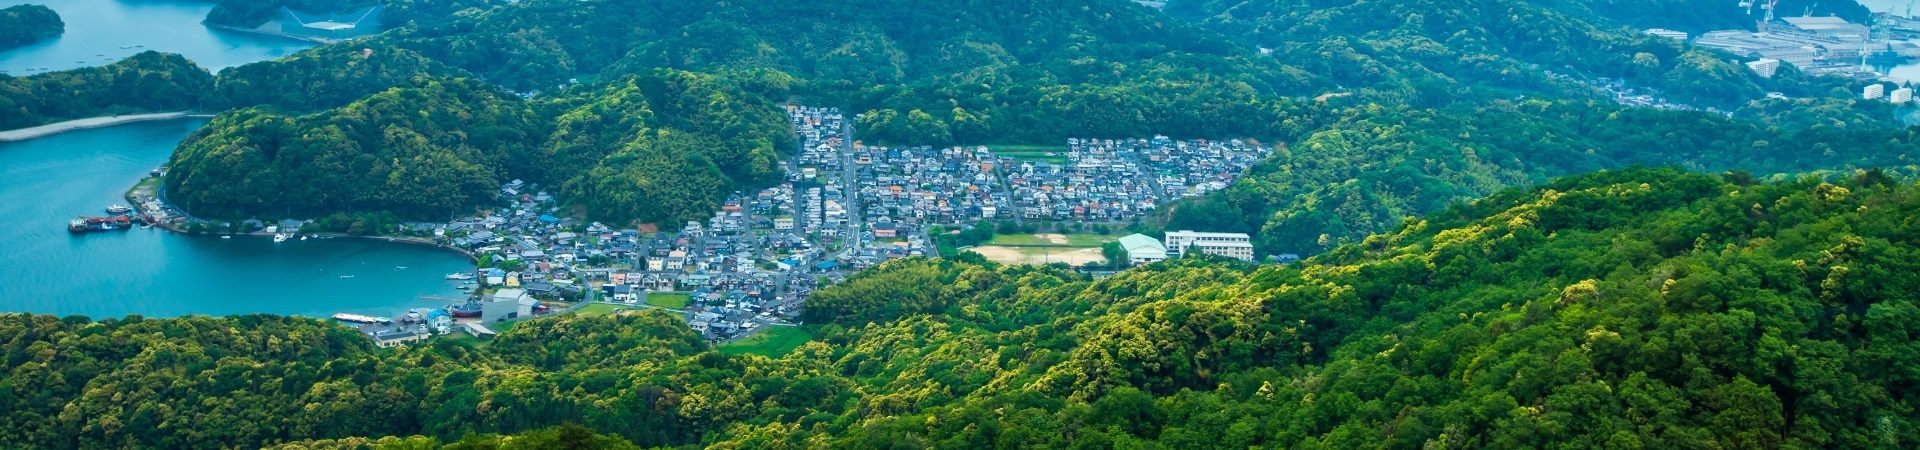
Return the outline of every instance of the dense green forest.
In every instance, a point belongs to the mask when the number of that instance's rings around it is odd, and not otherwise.
[[[973,257],[897,260],[819,292],[804,308],[817,340],[779,358],[718,353],[666,312],[529,320],[488,343],[440,340],[418,347],[380,350],[345,328],[311,320],[256,316],[102,320],[1,315],[0,445],[47,448],[119,446],[345,448],[499,442],[498,432],[607,448],[623,444],[565,424],[571,422],[644,447],[693,445],[717,448],[1544,448],[1910,448],[1920,444],[1920,356],[1920,225],[1920,188],[1875,171],[1770,181],[1740,172],[1714,176],[1663,168],[1597,172],[1499,192],[1291,266],[1251,266],[1223,260],[1178,259],[1095,280],[1052,266],[996,266]]]
[[[1771,177],[1878,166],[1906,178],[1920,175],[1920,128],[1889,128],[1862,117],[1854,122],[1812,122],[1789,127],[1773,126],[1706,113],[1621,107],[1609,103],[1531,100],[1420,110],[1368,106],[1345,109],[1334,123],[1278,151],[1220,194],[1167,207],[1168,229],[1232,230],[1254,233],[1260,253],[1316,253],[1398,227],[1405,218],[1439,211],[1454,203],[1479,198],[1508,187],[1539,183],[1558,176],[1633,165],[1675,165],[1706,173],[1738,168]],[[1778,105],[1782,108],[1805,108],[1801,105]]]
[[[543,125],[534,111],[523,102],[476,81],[460,79],[422,80],[416,86],[393,88],[328,112],[294,117],[251,107],[224,113],[184,140],[172,158],[165,186],[171,201],[191,211],[212,217],[316,217],[338,212],[392,212],[410,218],[444,218],[471,211],[472,206],[492,198],[498,187],[529,165]]]
[[[214,84],[214,76],[180,55],[146,51],[105,66],[83,68],[18,77],[0,74],[0,129],[24,128],[59,121],[99,116],[162,111],[178,111],[197,107],[201,98]]]
[[[22,4],[0,9],[0,50],[26,44],[43,39],[59,36],[64,33],[64,23],[56,12],[42,5],[30,4]]]

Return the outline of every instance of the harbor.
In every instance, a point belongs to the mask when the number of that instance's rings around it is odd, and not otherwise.
[[[1748,65],[1759,75],[1770,77],[1779,65],[1787,65],[1807,74],[1840,76],[1863,80],[1875,80],[1905,85],[1920,67],[1920,18],[1913,17],[1912,2],[1898,12],[1891,6],[1875,10],[1867,23],[1854,23],[1840,17],[1775,14],[1775,1],[1742,1],[1741,7],[1756,8],[1764,13],[1764,18],[1756,22],[1752,30],[1739,29],[1710,31],[1692,37],[1683,32],[1653,28],[1648,33],[1684,41],[1756,60]]]
[[[130,183],[145,179],[134,191],[154,185],[153,170],[166,162],[180,139],[201,126],[205,119],[179,118],[73,131],[24,141],[0,143],[0,193],[27,200],[0,204],[0,214],[31,224],[0,237],[10,256],[1,265],[11,282],[0,284],[0,311],[63,315],[79,314],[101,319],[136,315],[154,317],[267,313],[322,318],[342,313],[381,317],[414,308],[443,306],[449,302],[420,300],[420,296],[462,298],[461,281],[443,279],[447,273],[473,273],[474,261],[464,253],[402,240],[299,235],[276,244],[270,235],[200,235],[165,232],[157,226],[146,230],[136,223],[127,230],[73,234],[68,227],[77,216],[108,216],[111,205],[137,206],[127,199]]]

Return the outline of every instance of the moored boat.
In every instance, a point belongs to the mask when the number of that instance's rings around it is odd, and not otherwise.
[[[445,279],[450,280],[470,280],[475,278],[474,274],[466,273],[454,273],[446,275]]]
[[[99,231],[129,230],[132,226],[132,221],[128,216],[120,215],[121,216],[93,217],[82,216],[69,222],[69,231],[73,233],[81,233]]]
[[[105,208],[106,212],[117,215],[126,214],[133,210],[131,207],[119,204],[114,204]]]

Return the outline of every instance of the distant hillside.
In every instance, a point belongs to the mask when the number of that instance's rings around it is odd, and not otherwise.
[[[213,85],[214,76],[180,55],[147,51],[107,65],[15,77],[0,74],[0,129],[24,128],[59,121],[107,115],[191,109],[198,106],[201,98]]]
[[[1770,176],[1881,166],[1903,177],[1920,176],[1913,149],[1920,148],[1920,128],[1886,128],[1875,123],[1803,122],[1773,126],[1706,113],[1629,108],[1598,102],[1555,102],[1535,100],[1473,107],[1462,105],[1435,110],[1352,108],[1344,110],[1342,118],[1255,165],[1247,175],[1226,190],[1203,199],[1175,204],[1166,209],[1169,229],[1235,230],[1256,233],[1256,246],[1263,254],[1286,253],[1313,254],[1399,227],[1407,217],[1422,216],[1514,186],[1524,186],[1575,173],[1640,165],[1674,165],[1705,172],[1739,169]],[[1809,105],[1773,105],[1784,108],[1805,108]]]
[[[56,12],[42,5],[30,4],[23,4],[0,9],[0,49],[15,47],[43,39],[59,36],[64,33],[64,23]]]
[[[417,347],[379,350],[347,328],[318,321],[261,316],[104,319],[0,315],[0,355],[13,370],[0,374],[0,445],[40,448],[144,447],[407,448],[513,448],[486,433],[525,433],[526,443],[571,442],[573,448],[677,447],[746,448],[1550,448],[1909,448],[1920,445],[1920,424],[1910,412],[1920,399],[1920,270],[1919,191],[1875,171],[1764,183],[1742,173],[1706,176],[1667,168],[1590,173],[1496,193],[1292,266],[1252,266],[1220,260],[1177,259],[1094,280],[1057,267],[997,266],[973,258],[896,260],[819,292],[805,307],[815,340],[777,359],[717,353],[669,313],[529,319],[489,343],[441,339]]]
[[[443,21],[455,13],[471,8],[487,9],[495,5],[509,4],[507,0],[206,0],[216,2],[214,9],[210,11],[205,21],[212,24],[249,28],[257,27],[282,17],[281,7],[305,13],[331,13],[342,12],[375,5],[386,6],[381,15],[381,22],[384,27],[400,26],[414,21],[431,22]]]
[[[1432,108],[1453,101],[1540,95],[1562,98],[1599,98],[1602,93],[1580,80],[1619,79],[1638,87],[1655,89],[1666,100],[1698,107],[1737,108],[1774,90],[1795,96],[1830,97],[1835,87],[1846,93],[1837,99],[1850,99],[1856,83],[1836,77],[1810,79],[1790,70],[1783,76],[1764,79],[1726,56],[1648,34],[1571,3],[1515,0],[1439,0],[1327,2],[1307,0],[1175,0],[1166,7],[1169,14],[1271,50],[1274,58],[1323,77],[1367,101],[1406,103]],[[1737,11],[1729,1],[1724,10]]]

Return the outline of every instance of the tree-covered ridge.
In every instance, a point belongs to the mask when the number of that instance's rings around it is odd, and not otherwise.
[[[228,109],[256,106],[269,106],[283,112],[304,113],[339,107],[393,87],[411,85],[419,77],[461,77],[464,73],[411,51],[377,42],[356,41],[350,45],[331,45],[318,47],[277,59],[246,64],[223,70],[206,99],[207,108]]]
[[[805,311],[820,339],[778,359],[719,354],[665,313],[530,320],[483,346],[443,340],[419,347],[377,351],[339,327],[303,320],[251,317],[89,322],[40,316],[0,316],[0,353],[7,357],[0,445],[58,448],[108,446],[219,447],[294,442],[295,448],[361,448],[377,436],[411,436],[415,448],[476,433],[521,433],[619,445],[576,429],[541,429],[570,421],[645,446],[736,448],[1547,448],[1906,448],[1920,445],[1913,410],[1920,405],[1920,276],[1920,189],[1875,171],[1824,181],[1813,177],[1765,183],[1741,172],[1715,177],[1670,169],[1632,169],[1569,177],[1467,203],[1293,266],[1251,266],[1217,260],[1177,259],[1094,280],[1054,267],[998,266],[974,260],[907,259],[889,263],[821,292]]]
[[[1874,123],[1820,122],[1777,127],[1705,113],[1619,107],[1603,103],[1531,100],[1425,110],[1371,106],[1344,109],[1338,121],[1277,151],[1224,191],[1202,199],[1176,204],[1167,209],[1168,229],[1238,230],[1253,233],[1261,252],[1313,254],[1395,228],[1406,218],[1440,211],[1450,204],[1480,198],[1511,186],[1526,186],[1574,173],[1639,165],[1675,165],[1698,171],[1744,170],[1775,176],[1879,166],[1906,177],[1920,174],[1913,150],[1920,147],[1920,128],[1888,129]]]
[[[56,12],[42,5],[32,4],[21,4],[0,9],[0,49],[9,48],[64,34],[64,23]]]
[[[898,143],[1054,142],[1080,136],[1125,137],[1155,134],[1273,136],[1289,107],[1284,96],[1317,92],[1313,77],[1223,38],[1167,18],[1129,1],[1105,0],[1072,5],[1030,0],[975,0],[943,3],[935,9],[914,1],[804,2],[757,0],[730,2],[588,2],[535,0],[463,16],[447,24],[401,29],[379,38],[520,91],[548,90],[572,80],[609,79],[665,67],[701,72],[776,71],[792,77],[793,92],[816,104],[835,104],[852,111],[891,110],[903,117],[919,111],[938,133],[904,134]]]
[[[24,128],[59,121],[108,115],[183,110],[197,107],[202,96],[214,83],[214,76],[180,55],[146,51],[108,65],[16,77],[0,74],[0,129]]]
[[[656,223],[672,227],[682,223],[709,219],[727,193],[769,186],[783,179],[778,154],[795,143],[784,112],[764,96],[746,91],[738,81],[724,77],[658,69],[647,74],[615,82],[568,105],[569,109],[557,117],[554,131],[541,148],[534,164],[543,175],[535,178],[564,183],[563,190],[570,202],[582,206],[587,217],[612,223]]]
[[[315,217],[334,213],[387,211],[409,218],[442,218],[469,211],[476,205],[491,199],[499,186],[527,167],[544,125],[528,104],[478,82],[462,79],[420,80],[418,86],[390,89],[334,110],[303,116],[289,116],[253,108],[226,112],[185,140],[171,159],[165,188],[171,201],[194,213],[211,217]]]

